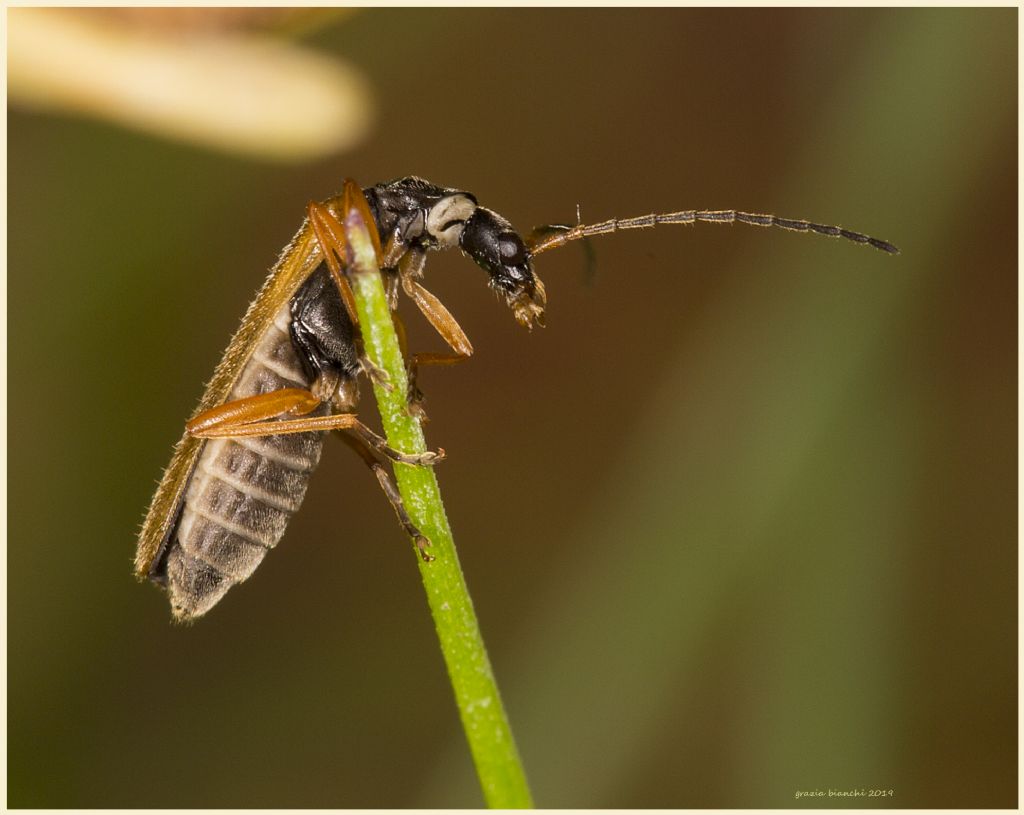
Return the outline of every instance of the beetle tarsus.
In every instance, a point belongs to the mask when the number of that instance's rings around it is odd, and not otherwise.
[[[380,387],[389,392],[393,391],[394,387],[386,370],[378,366],[363,353],[359,358],[359,364],[363,373],[370,379],[373,384]]]
[[[427,538],[421,534],[415,538],[415,544],[421,559],[425,562],[432,562],[437,558],[426,550],[432,545],[428,538]]]
[[[443,461],[446,457],[446,451],[439,447],[436,452],[432,451],[427,451],[421,454],[407,456],[411,459],[414,458],[417,460],[407,462],[415,465],[424,466],[432,466]]]

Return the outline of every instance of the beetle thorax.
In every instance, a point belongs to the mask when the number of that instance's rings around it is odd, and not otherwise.
[[[468,220],[477,208],[475,201],[464,193],[456,193],[442,198],[427,213],[424,232],[435,241],[438,249],[446,249],[458,246],[463,231]]]

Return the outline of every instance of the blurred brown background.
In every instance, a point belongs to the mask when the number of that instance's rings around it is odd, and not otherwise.
[[[430,442],[449,451],[439,475],[457,544],[537,803],[545,807],[1016,806],[1016,485],[1017,10],[370,10],[270,35],[350,65],[367,79],[377,116],[367,139],[348,152],[282,163],[141,134],[107,122],[18,108],[8,113],[9,297],[8,804],[20,807],[462,807],[481,803],[410,549],[366,467],[340,445],[330,443],[302,510],[260,570],[195,627],[171,626],[165,597],[130,576],[135,533],[170,450],[257,285],[300,223],[306,201],[336,193],[347,175],[367,184],[412,173],[469,190],[522,228],[553,221],[594,220],[672,209],[733,207],[842,224],[896,242],[899,258],[843,242],[737,226],[670,227],[600,239],[596,277],[588,281],[578,246],[537,259],[549,295],[548,328],[527,335],[486,290],[483,273],[455,254],[432,257],[427,283],[458,317],[477,349],[469,365],[426,372]],[[893,789],[893,797],[795,801],[797,790]],[[415,348],[440,351],[440,342],[407,307]]]

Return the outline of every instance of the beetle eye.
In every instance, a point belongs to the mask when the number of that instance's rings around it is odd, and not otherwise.
[[[524,259],[523,254],[524,246],[514,233],[507,233],[499,238],[499,250],[502,260],[507,263],[521,263]]]

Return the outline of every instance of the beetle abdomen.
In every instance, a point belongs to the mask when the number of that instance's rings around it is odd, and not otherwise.
[[[173,612],[179,618],[199,617],[215,605],[232,585],[246,580],[281,538],[292,515],[299,509],[310,476],[320,460],[323,433],[299,433],[286,435],[208,440],[199,456],[186,493],[182,513],[167,554],[166,567],[167,585]],[[294,348],[289,330],[291,315],[287,306],[278,313],[273,324],[252,355],[229,398],[236,399],[286,388],[309,388],[309,382]],[[326,406],[315,413],[326,413]]]

